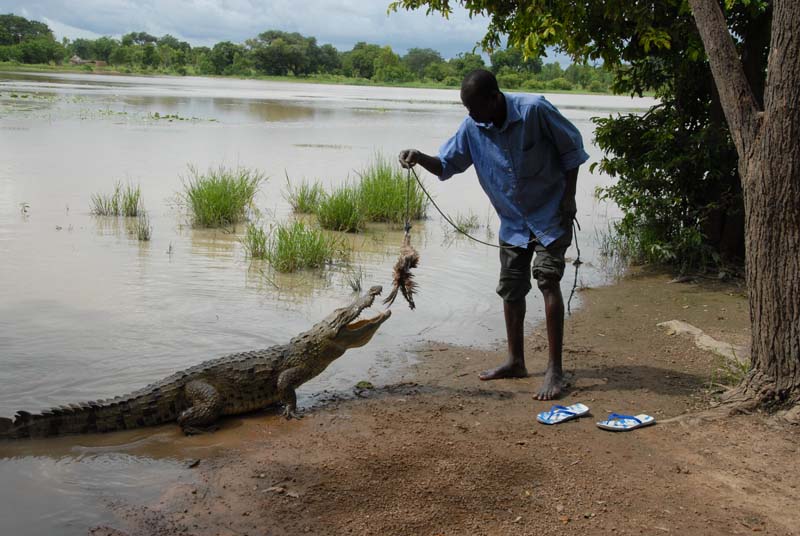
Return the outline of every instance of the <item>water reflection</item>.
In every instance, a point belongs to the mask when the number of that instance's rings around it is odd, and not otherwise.
[[[241,422],[227,422],[220,436],[215,438],[208,436],[193,438],[183,436],[175,425],[100,435],[70,436],[45,440],[22,440],[0,444],[0,523],[0,534],[33,535],[57,534],[66,536],[86,534],[89,527],[116,523],[117,504],[127,508],[154,503],[168,486],[190,485],[195,481],[190,466],[194,460],[211,458],[232,441],[232,436],[241,434]]]
[[[104,454],[60,459],[29,457],[13,460],[0,460],[0,478],[4,482],[0,489],[0,533],[18,536],[38,536],[54,534],[66,536],[84,536],[90,527],[117,521],[110,507],[117,502],[131,506],[156,500],[166,483],[189,482],[191,475],[177,463],[130,456],[125,454]]]
[[[326,115],[330,115],[333,112],[298,104],[292,104],[287,106],[285,102],[267,101],[253,102],[252,100],[238,103],[238,106],[246,110],[246,115],[250,117],[256,117],[267,122],[290,122],[314,119],[324,119]]]
[[[191,253],[203,255],[211,259],[228,259],[233,258],[237,247],[239,246],[239,236],[235,228],[200,228],[186,227],[182,233],[190,235]]]

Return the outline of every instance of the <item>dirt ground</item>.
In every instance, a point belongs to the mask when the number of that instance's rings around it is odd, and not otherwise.
[[[223,456],[199,461],[195,483],[172,486],[155,505],[119,507],[119,524],[113,528],[94,528],[89,534],[170,535],[245,535],[344,534],[367,535],[736,534],[800,534],[800,474],[798,429],[766,415],[743,415],[713,420],[673,418],[707,409],[718,391],[720,358],[696,348],[688,337],[669,335],[655,324],[677,318],[700,328],[713,337],[738,344],[746,343],[749,323],[746,301],[739,287],[670,282],[666,275],[640,273],[625,278],[619,285],[582,291],[583,307],[566,323],[565,364],[573,385],[560,404],[582,402],[591,408],[591,416],[551,427],[535,423],[535,415],[552,404],[533,400],[546,361],[546,345],[541,326],[531,331],[525,341],[530,378],[484,383],[477,379],[478,372],[503,360],[505,353],[431,344],[420,355],[420,361],[396,382],[312,407],[301,421],[286,422],[276,415],[259,415],[227,421],[216,440],[229,443]],[[610,412],[650,414],[659,421],[656,425],[627,433],[605,432],[594,425]]]

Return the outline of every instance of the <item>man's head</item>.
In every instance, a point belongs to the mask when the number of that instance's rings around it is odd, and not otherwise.
[[[466,107],[471,118],[478,123],[494,123],[498,126],[504,122],[506,113],[504,97],[500,91],[496,78],[491,72],[481,69],[471,71],[466,75],[462,82],[460,95],[462,103]]]

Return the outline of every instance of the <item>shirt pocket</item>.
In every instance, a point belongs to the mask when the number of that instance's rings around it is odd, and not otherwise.
[[[518,164],[517,174],[518,180],[522,181],[537,177],[541,172],[546,163],[546,159],[541,153],[542,145],[534,143],[522,151]]]

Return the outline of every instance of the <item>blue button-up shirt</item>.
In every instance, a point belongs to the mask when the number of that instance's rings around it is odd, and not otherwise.
[[[545,247],[567,231],[561,224],[560,204],[566,187],[565,172],[578,167],[589,158],[583,147],[582,137],[576,127],[542,96],[506,93],[507,118],[502,127],[475,122],[471,117],[465,118],[455,135],[440,147],[439,155],[443,170],[440,180],[445,180],[474,166],[481,185],[499,215],[501,224],[499,234],[500,240],[516,246],[525,246],[529,241],[531,232]]]

